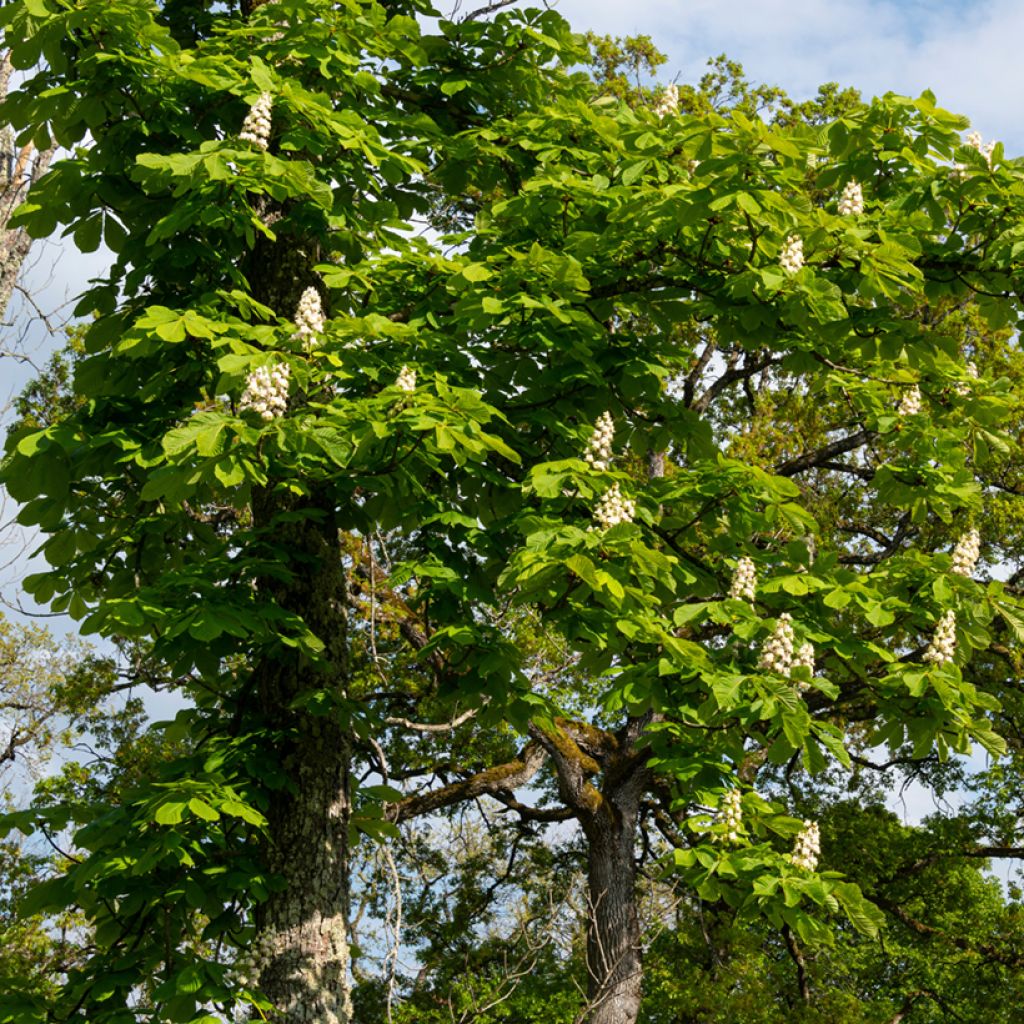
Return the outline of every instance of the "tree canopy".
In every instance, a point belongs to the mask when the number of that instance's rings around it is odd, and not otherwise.
[[[837,935],[867,959],[883,919],[877,875],[840,852],[844,808],[813,818],[815,777],[852,775],[873,758],[919,764],[1013,744],[1022,615],[1017,589],[987,571],[1019,554],[1000,545],[999,516],[1015,522],[1019,363],[1012,334],[1021,314],[1023,171],[927,94],[864,101],[830,88],[802,107],[763,90],[722,91],[738,74],[722,61],[702,88],[628,93],[617,86],[615,47],[590,50],[552,10],[499,10],[453,22],[414,2],[155,3],[150,0],[18,0],[0,9],[10,60],[27,75],[3,106],[22,143],[66,148],[11,221],[38,237],[62,228],[85,253],[106,242],[116,259],[77,307],[89,319],[70,397],[56,416],[12,430],[0,476],[52,567],[24,581],[34,598],[79,620],[84,631],[139,646],[161,684],[188,705],[158,731],[168,756],[145,758],[112,798],[88,786],[7,816],[8,829],[77,827],[66,870],[32,891],[30,911],[79,907],[94,938],[52,1002],[36,990],[8,1003],[11,1020],[216,1022],[236,1011],[290,1023],[352,1021],[352,864],[359,833],[391,850],[401,823],[487,795],[523,825],[574,821],[585,866],[581,994],[550,995],[588,1024],[632,1024],[641,1012],[643,968],[637,861],[744,933],[751,971],[783,947],[810,986],[805,950]],[[683,954],[699,928],[686,903],[651,961]],[[960,875],[997,917],[1007,911],[979,874]],[[913,844],[888,817],[860,815],[859,826]]]

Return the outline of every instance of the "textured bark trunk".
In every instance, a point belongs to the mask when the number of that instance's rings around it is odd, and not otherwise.
[[[638,806],[634,793],[628,792],[617,799],[606,796],[600,812],[584,824],[588,845],[588,881],[591,919],[588,934],[588,984],[589,1024],[634,1024],[638,1017],[642,992],[641,932],[636,899],[636,877],[634,853]]]
[[[289,780],[288,788],[274,792],[268,815],[267,868],[285,884],[257,909],[255,959],[261,991],[275,1007],[274,1024],[348,1024],[352,1016],[348,937],[349,871],[348,852],[350,736],[344,710],[348,674],[347,587],[333,494],[327,489],[298,498],[272,480],[253,500],[253,522],[282,555],[289,578],[265,577],[258,582],[261,591],[301,619],[324,644],[323,664],[315,669],[297,655],[275,654],[256,666],[255,681],[260,707],[267,724],[281,737],[273,754]],[[286,319],[293,319],[302,289],[318,281],[311,268],[320,260],[315,240],[281,236],[277,240],[259,239],[245,269],[255,297]],[[268,201],[257,206],[266,223],[274,222],[280,212]]]
[[[282,1024],[346,1024],[351,1018],[347,916],[348,875],[347,834],[349,812],[344,748],[329,749],[332,742],[340,740],[336,729],[308,730],[302,737],[303,753],[292,768],[298,791],[284,794],[270,815],[271,846],[269,860],[270,871],[284,878],[286,889],[273,895],[262,909],[259,987],[278,1011],[273,1020]]]
[[[651,780],[643,737],[652,717],[630,718],[622,729],[614,734],[577,722],[557,721],[554,726],[530,725],[530,734],[541,744],[554,763],[560,797],[582,824],[587,843],[590,923],[587,932],[587,965],[588,981],[586,1017],[588,1024],[636,1024],[643,987],[643,964],[640,945],[640,917],[637,911],[635,850],[641,798]],[[589,779],[603,773],[603,783],[599,789]]]
[[[588,878],[589,912],[587,964],[588,970],[588,1000],[584,1013],[587,1024],[636,1024],[642,996],[642,967],[641,934],[635,887],[636,873],[634,854],[641,798],[651,780],[643,737],[652,716],[632,718],[615,735],[587,725],[560,720],[552,726],[531,725],[531,735],[547,751],[555,767],[560,796],[580,822],[588,842]],[[600,790],[589,780],[603,772],[603,783]]]
[[[0,320],[4,319],[23,265],[33,241],[24,229],[9,229],[8,224],[14,209],[26,199],[32,184],[47,171],[55,151],[53,147],[39,152],[31,145],[16,148],[14,134],[10,127],[4,126],[0,131]],[[0,99],[6,98],[13,68],[9,50],[0,54]]]
[[[274,1006],[273,1024],[349,1024],[352,1017],[348,920],[350,883],[348,851],[350,734],[344,710],[348,675],[347,586],[333,495],[327,490],[298,499],[272,483],[253,499],[253,520],[286,559],[291,579],[263,578],[258,585],[282,607],[298,615],[325,646],[323,666],[315,669],[298,658],[269,657],[256,669],[256,689],[265,720],[281,737],[274,753],[289,781],[289,788],[274,792],[268,816],[267,868],[285,884],[257,909],[255,957],[259,989]],[[315,240],[291,236],[258,240],[245,269],[255,297],[287,319],[293,319],[302,289],[318,282],[312,270],[321,257]],[[275,222],[280,212],[267,200],[258,209],[267,224]],[[249,16],[264,0],[242,0],[243,15]],[[303,699],[315,696],[319,714]]]
[[[276,753],[289,780],[289,788],[275,792],[269,814],[267,867],[285,882],[258,910],[256,959],[261,990],[276,1008],[275,1024],[347,1024],[351,1018],[347,917],[349,884],[347,832],[350,813],[348,776],[350,743],[340,712],[316,715],[294,706],[313,692],[328,699],[343,698],[347,673],[346,584],[333,517],[321,504],[326,520],[307,520],[274,526],[275,540],[290,556],[291,582],[267,581],[263,587],[283,606],[302,615],[308,626],[326,643],[326,668],[315,671],[298,660],[268,659],[257,668],[257,688],[262,711],[283,737]],[[267,528],[287,508],[280,498],[266,492],[253,503],[256,523]]]

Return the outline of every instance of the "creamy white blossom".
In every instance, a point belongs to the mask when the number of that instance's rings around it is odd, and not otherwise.
[[[982,137],[980,133],[976,131],[972,131],[966,137],[965,144],[979,152],[985,158],[990,168],[991,167],[996,143],[992,141],[987,144],[983,143]]]
[[[803,830],[797,835],[791,859],[794,866],[809,871],[814,871],[818,864],[820,853],[820,831],[817,822],[805,819]]]
[[[310,286],[304,290],[299,300],[296,311],[294,321],[296,328],[295,337],[302,341],[306,349],[312,348],[324,329],[325,321],[320,294],[315,287]]]
[[[840,198],[837,211],[844,216],[859,215],[863,213],[864,205],[862,187],[857,181],[851,180],[846,184]]]
[[[796,273],[804,266],[803,240],[798,236],[792,235],[787,238],[781,251],[779,260],[781,268],[788,273]]]
[[[980,534],[977,529],[973,528],[966,533],[960,536],[952,554],[952,572],[962,576],[969,577],[973,575],[977,562],[980,556]]]
[[[619,484],[615,483],[600,499],[594,510],[594,518],[602,529],[606,529],[624,522],[631,522],[635,514],[635,501],[622,495]]]
[[[415,391],[417,378],[416,371],[403,364],[394,385],[399,389],[410,393]]]
[[[792,667],[794,648],[794,633],[790,613],[783,613],[779,616],[775,629],[763,646],[757,666],[762,670],[776,672],[783,675],[788,676]]]
[[[240,410],[253,410],[266,422],[285,414],[287,409],[290,375],[290,367],[286,364],[279,364],[273,367],[260,367],[254,370],[247,376],[246,387],[241,397],[239,405]]]
[[[714,825],[725,825],[724,839],[735,842],[740,838],[739,831],[742,826],[742,813],[741,794],[739,789],[730,789],[724,795],[714,817]]]
[[[670,84],[664,90],[654,108],[655,114],[660,118],[677,114],[679,110],[679,94],[678,87],[674,84]]]
[[[755,565],[749,557],[743,555],[737,562],[732,579],[728,596],[733,599],[745,600],[752,603],[755,599],[757,578]]]
[[[610,413],[606,411],[599,416],[584,453],[584,460],[595,469],[603,471],[608,469],[613,459],[614,422]]]
[[[956,648],[956,613],[950,609],[942,617],[936,627],[929,645],[923,656],[923,660],[931,664],[940,665],[951,663],[954,659]]]
[[[921,412],[922,404],[922,399],[920,390],[918,386],[914,385],[906,390],[902,396],[897,410],[899,415],[904,416],[910,416],[915,415]]]
[[[241,140],[250,142],[265,150],[268,148],[271,129],[271,114],[273,103],[273,98],[270,92],[263,92],[252,106],[244,120],[240,136]]]
[[[792,663],[792,668],[807,667],[813,676],[815,669],[815,650],[813,644],[809,642],[804,642],[798,649]],[[804,681],[799,681],[797,685],[801,689],[807,689],[809,684]]]

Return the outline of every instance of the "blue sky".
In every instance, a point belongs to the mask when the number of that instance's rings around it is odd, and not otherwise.
[[[693,81],[700,77],[707,58],[723,52],[742,63],[750,80],[781,86],[797,99],[812,96],[821,82],[834,81],[859,88],[866,97],[891,91],[915,96],[930,88],[942,106],[968,116],[985,137],[1003,140],[1009,155],[1024,151],[1024,125],[1019,111],[1024,90],[1024,65],[1019,44],[1024,35],[1024,4],[1017,0],[991,0],[971,3],[886,0],[574,0],[561,0],[553,6],[579,31],[589,30],[616,35],[647,34],[670,59],[663,69],[665,80]]]

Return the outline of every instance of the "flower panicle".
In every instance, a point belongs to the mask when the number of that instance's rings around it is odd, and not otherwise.
[[[239,138],[243,141],[249,142],[264,150],[268,149],[272,123],[273,95],[268,92],[263,92],[251,107],[243,122]]]
[[[286,364],[278,364],[272,367],[260,367],[254,370],[247,376],[245,389],[238,404],[241,411],[249,410],[255,412],[266,422],[284,415],[287,409],[290,381],[290,367]]]
[[[817,822],[805,819],[803,828],[795,840],[791,861],[798,868],[811,872],[816,870],[820,855],[820,830]]]

